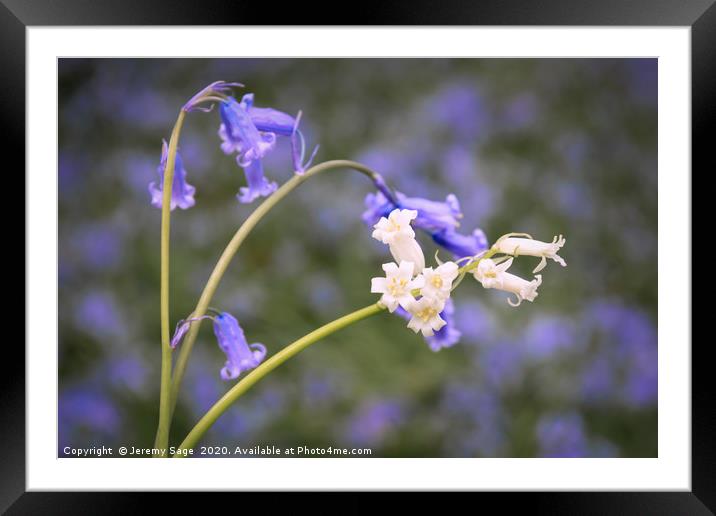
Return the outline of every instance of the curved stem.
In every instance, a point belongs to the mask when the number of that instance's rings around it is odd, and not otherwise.
[[[359,163],[348,160],[331,160],[309,168],[304,174],[296,174],[256,208],[237,231],[221,255],[205,286],[192,316],[199,318],[204,315],[221,280],[231,261],[248,235],[260,220],[289,193],[308,179],[324,171],[341,168],[350,168],[366,175],[375,182],[380,178],[379,174]],[[201,325],[201,321],[197,321],[191,325],[190,329],[182,344],[175,366],[170,399],[172,413],[175,408],[182,379],[186,369],[187,363]]]
[[[383,311],[385,308],[377,304],[373,304],[353,312],[331,322],[309,333],[287,346],[264,362],[233,386],[222,398],[217,401],[192,429],[181,444],[174,458],[180,458],[184,456],[181,450],[187,450],[192,448],[204,434],[227,409],[233,403],[266,375],[284,362],[312,344],[350,325]]]
[[[220,399],[215,403],[193,428],[181,444],[174,457],[181,458],[186,456],[182,451],[191,449],[205,433],[228,408],[234,402],[266,375],[284,362],[310,345],[343,328],[385,310],[379,302],[346,315],[327,324],[313,331],[284,348],[260,365],[235,385]],[[479,258],[459,269],[460,274],[466,274],[475,268],[481,260],[492,257],[497,250],[492,247]]]
[[[161,235],[160,313],[161,321],[161,347],[162,353],[159,421],[155,441],[155,448],[162,449],[167,447],[171,413],[170,398],[172,356],[169,314],[169,270],[171,202],[174,172],[178,142],[186,112],[181,110],[172,131],[168,148],[163,180]]]

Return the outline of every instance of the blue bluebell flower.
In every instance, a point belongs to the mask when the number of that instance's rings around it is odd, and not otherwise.
[[[220,374],[222,379],[229,380],[237,378],[242,372],[253,369],[259,365],[265,357],[267,352],[265,346],[259,343],[248,344],[243,331],[234,317],[228,313],[224,312],[214,317],[214,332],[220,347],[227,357],[227,361]]]
[[[303,113],[300,110],[295,118],[283,112],[270,108],[261,108],[253,106],[254,94],[247,94],[242,99],[242,104],[248,112],[249,116],[259,131],[269,133],[273,133],[291,138],[292,154],[292,159],[295,172],[300,174],[304,172],[311,164],[318,150],[318,146],[315,147],[307,161],[304,161],[305,157],[305,140],[302,133],[298,128]]]
[[[272,133],[290,137],[295,133],[297,119],[286,113],[270,108],[260,108],[253,105],[254,99],[254,94],[250,93],[243,96],[240,104],[248,114],[252,122],[255,126],[257,130],[263,133]]]
[[[244,96],[240,104],[232,97],[221,103],[220,112],[222,123],[219,129],[219,135],[222,140],[221,148],[227,155],[237,152],[237,163],[244,168],[254,161],[262,159],[266,153],[274,148],[276,141],[276,132],[260,132],[249,114],[249,110],[253,99],[253,95],[249,94]]]
[[[474,256],[488,249],[488,243],[486,235],[482,230],[478,228],[473,231],[470,235],[464,235],[452,229],[445,229],[431,233],[432,238],[435,243],[452,253],[455,259],[458,259],[469,256]]]
[[[260,132],[252,120],[248,112],[252,99],[252,95],[245,95],[241,104],[231,97],[220,105],[220,113],[222,123],[219,129],[219,135],[222,140],[221,148],[227,154],[237,153],[236,161],[244,170],[247,182],[247,187],[242,187],[237,197],[241,203],[249,203],[259,197],[271,195],[277,188],[277,184],[268,180],[264,175],[261,160],[267,152],[274,148],[276,141],[276,134],[272,132]]]
[[[270,108],[261,108],[253,106],[254,94],[245,94],[240,103],[231,97],[221,103],[220,112],[222,123],[219,129],[219,135],[222,140],[221,148],[227,154],[237,153],[237,162],[245,171],[248,186],[241,189],[238,198],[241,203],[249,203],[259,197],[268,196],[277,189],[277,183],[269,181],[265,178],[261,159],[276,146],[277,135],[291,138],[293,167],[296,173],[303,173],[311,163],[317,151],[317,146],[307,161],[305,161],[305,140],[298,129],[301,113],[295,118],[289,114]]]
[[[373,193],[368,193],[363,201],[366,208],[361,217],[364,223],[371,228],[383,217],[387,217],[397,207],[396,203],[388,201],[385,195],[380,191]]]
[[[430,232],[448,229],[453,229],[459,226],[459,221],[463,216],[461,211],[459,202],[457,198],[454,194],[449,194],[444,202],[439,202],[417,197],[408,197],[399,192],[395,192],[399,207],[403,209],[418,210],[418,216],[414,223],[415,226]]]
[[[448,195],[443,203],[418,197],[409,197],[399,192],[392,193],[383,181],[375,183],[379,192],[368,194],[364,201],[366,209],[362,215],[363,222],[369,226],[373,226],[382,217],[387,217],[395,208],[415,210],[419,213],[412,224],[430,234],[434,242],[438,245],[453,253],[455,259],[478,254],[488,248],[487,238],[482,230],[476,229],[471,235],[463,235],[457,231],[462,214],[458,198],[453,194]]]
[[[413,221],[413,225],[431,233],[445,229],[453,229],[459,225],[459,220],[462,216],[459,203],[455,195],[449,194],[444,202],[439,202],[417,197],[409,197],[397,191],[392,199],[388,197],[389,191],[386,187],[373,194],[368,194],[365,199],[366,210],[361,217],[368,226],[373,226],[382,217],[386,216],[396,208],[414,210],[418,211],[418,217]]]
[[[177,206],[182,209],[188,209],[195,205],[194,193],[196,188],[186,182],[186,173],[181,156],[177,150],[175,160],[170,209],[174,210]],[[162,153],[161,162],[157,169],[159,180],[158,182],[151,182],[149,185],[149,191],[151,195],[151,204],[155,207],[161,209],[163,196],[164,171],[168,157],[168,147],[167,142],[163,139]]]
[[[263,166],[260,160],[256,160],[247,165],[244,169],[247,185],[246,187],[240,187],[237,199],[242,203],[249,204],[259,197],[266,197],[272,194],[278,187],[276,182],[269,181],[265,176],[263,170]]]

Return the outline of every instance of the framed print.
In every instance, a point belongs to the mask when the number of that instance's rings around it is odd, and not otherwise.
[[[57,497],[103,511],[107,499],[82,491],[115,491],[113,509],[125,513],[135,491],[529,491],[535,508],[605,512],[649,507],[653,513],[706,514],[714,508],[711,382],[691,337],[691,169],[714,164],[707,143],[715,112],[713,90],[716,8],[708,2],[665,3],[660,9],[595,8],[566,11],[559,1],[540,11],[519,2],[428,11],[417,5],[410,21],[389,9],[358,14],[353,26],[249,26],[218,2],[215,10],[190,7],[166,18],[167,2],[151,2],[141,12],[130,7],[7,1],[1,8],[4,75],[2,84],[7,153],[18,155],[26,167],[26,367],[6,376],[4,506],[12,513],[53,511]]]

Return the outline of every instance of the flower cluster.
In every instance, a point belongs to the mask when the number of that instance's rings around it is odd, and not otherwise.
[[[276,182],[269,182],[263,174],[262,158],[275,147],[278,135],[291,138],[293,164],[295,172],[301,174],[311,163],[319,147],[315,148],[308,161],[304,163],[305,146],[304,139],[298,128],[301,116],[300,112],[295,118],[288,114],[271,108],[261,108],[254,106],[254,95],[250,93],[243,96],[241,102],[237,102],[234,98],[230,97],[220,105],[221,124],[218,133],[222,141],[221,148],[228,155],[236,153],[236,161],[246,174],[247,186],[240,189],[239,202],[249,203],[259,197],[270,195],[277,187]]]
[[[513,233],[502,236],[492,247],[493,253],[502,253],[506,257],[494,260],[486,257],[480,261],[473,273],[475,278],[486,288],[500,289],[515,295],[517,301],[508,300],[509,304],[516,307],[524,300],[532,302],[538,296],[537,289],[542,283],[542,274],[534,274],[545,268],[547,257],[565,267],[566,263],[557,253],[566,242],[562,235],[555,236],[552,242],[545,242],[534,240],[530,235]],[[538,257],[542,259],[533,272],[535,278],[529,281],[506,271],[512,264],[515,257],[520,255]]]
[[[446,262],[435,268],[426,268],[423,253],[410,223],[418,217],[418,210],[395,209],[386,217],[382,217],[375,226],[373,237],[389,246],[391,252],[397,263],[387,263],[382,266],[387,276],[373,278],[371,284],[371,292],[382,294],[380,301],[391,313],[399,309],[399,314],[409,319],[408,327],[417,333],[421,332],[424,337],[432,338],[448,324],[442,316],[447,308],[452,314],[452,304],[448,305],[453,282],[458,277],[458,265],[454,262]],[[455,334],[448,329],[443,332],[439,339],[432,339],[431,348],[435,350],[452,345],[457,340],[451,341]]]
[[[220,123],[218,134],[221,140],[221,150],[228,155],[236,155],[236,162],[243,170],[246,178],[247,186],[241,188],[237,197],[241,203],[250,203],[258,198],[270,196],[277,188],[277,183],[268,180],[264,174],[262,159],[274,149],[279,136],[290,138],[293,167],[296,174],[303,174],[311,164],[318,150],[317,145],[306,160],[305,138],[299,129],[301,111],[294,117],[284,112],[269,108],[255,107],[254,102],[254,95],[250,93],[243,96],[240,102],[229,94],[232,88],[242,86],[238,83],[228,83],[219,81],[209,85],[194,96],[183,108],[184,112],[201,111],[209,112],[215,104],[219,104]],[[186,183],[186,171],[177,151],[175,163],[171,208],[179,207],[186,210],[195,204],[194,198],[195,188]],[[167,158],[167,144],[164,142],[159,170],[160,179],[159,183],[151,183],[149,187],[153,206],[161,208],[163,176]]]
[[[447,213],[443,206],[456,205],[458,201],[451,195],[440,210],[430,201],[412,202],[417,209],[394,209],[375,224],[372,236],[388,246],[395,262],[383,264],[385,276],[373,278],[371,282],[371,292],[381,294],[380,303],[407,320],[409,328],[425,337],[431,349],[435,351],[451,346],[459,340],[461,333],[452,323],[454,307],[450,297],[456,280],[461,273],[471,272],[484,288],[502,290],[515,295],[516,301],[508,299],[509,305],[518,306],[523,300],[532,301],[538,296],[537,289],[542,284],[542,276],[537,273],[532,281],[524,279],[507,271],[516,257],[522,255],[538,257],[542,259],[532,273],[540,272],[545,266],[547,257],[566,267],[565,262],[557,253],[565,243],[563,236],[555,237],[551,243],[534,240],[529,235],[513,233],[504,235],[487,252],[487,241],[479,246],[481,250],[456,262],[450,261],[441,263],[436,267],[426,267],[423,251],[416,239],[412,225],[426,227]],[[461,261],[468,262],[462,269],[457,264]]]

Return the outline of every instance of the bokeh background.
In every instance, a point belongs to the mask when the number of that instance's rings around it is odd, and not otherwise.
[[[468,277],[455,294],[460,343],[436,354],[397,317],[383,313],[314,345],[261,381],[222,417],[202,442],[215,445],[242,445],[371,447],[375,456],[400,457],[649,457],[657,455],[657,61],[652,59],[379,59],[375,60],[297,59],[60,59],[59,64],[59,349],[58,454],[64,446],[151,446],[157,422],[159,383],[159,259],[160,211],[150,206],[147,184],[156,179],[162,138],[168,138],[180,106],[199,89],[214,80],[241,81],[258,105],[305,114],[301,125],[310,142],[322,145],[317,160],[344,158],[361,161],[381,172],[392,186],[409,195],[441,200],[455,192],[462,203],[464,233],[480,226],[491,241],[510,231],[527,232],[545,240],[564,233],[566,269],[549,262],[537,301],[510,308],[505,293],[487,290]],[[279,205],[252,233],[227,273],[212,304],[237,316],[251,342],[263,342],[271,354],[319,325],[376,300],[368,285],[390,255],[362,223],[363,199],[372,187],[359,173],[336,171],[312,179]],[[196,207],[172,215],[171,316],[175,322],[190,313],[223,247],[255,205],[240,205],[234,197],[244,180],[242,171],[219,148],[217,112],[190,114],[180,144],[190,183],[196,187]],[[231,385],[218,378],[225,359],[208,324],[204,324],[193,352],[171,435],[175,446],[197,420]],[[289,145],[283,141],[265,162],[268,177],[281,183],[291,175]],[[523,258],[512,267],[526,275],[535,262]],[[435,246],[423,238],[426,257],[432,258]]]

